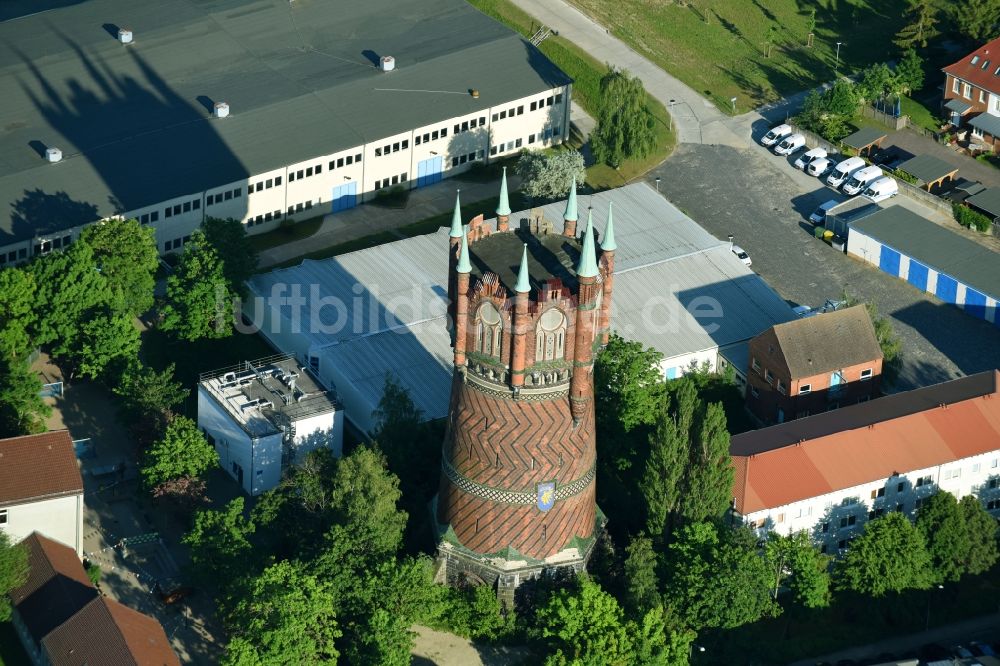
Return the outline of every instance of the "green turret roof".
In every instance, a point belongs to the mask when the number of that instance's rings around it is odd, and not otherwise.
[[[459,238],[463,236],[463,230],[461,218],[460,199],[460,190],[456,190],[456,198],[453,216],[449,236],[452,238]]]
[[[458,263],[455,270],[459,273],[471,273],[471,266],[467,236],[467,229],[463,227],[461,231],[461,238],[460,253]]]
[[[609,202],[608,215],[604,238],[601,243],[601,247],[602,251],[612,251],[616,250],[616,243],[614,235],[613,216],[613,206],[612,202]]]
[[[592,212],[589,211],[587,227],[584,235],[580,259],[577,269],[577,277],[598,277],[598,267],[594,242]]]
[[[578,220],[577,203],[577,197],[576,190],[577,188],[575,176],[574,175],[571,190],[570,188],[563,220],[569,220],[574,221]]]
[[[503,167],[498,207],[497,206],[496,213],[499,216],[508,216],[512,213],[509,205],[508,190],[506,175],[506,167]]]
[[[522,257],[519,270],[515,291],[518,293],[527,293],[531,290],[530,285],[528,267],[527,244],[524,244]]]

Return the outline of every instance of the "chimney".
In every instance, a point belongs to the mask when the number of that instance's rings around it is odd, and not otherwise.
[[[229,116],[230,112],[230,108],[227,102],[219,102],[214,104],[214,114],[216,118],[225,118]]]
[[[123,44],[128,44],[132,43],[133,39],[133,33],[131,29],[122,27],[118,31],[118,40]]]

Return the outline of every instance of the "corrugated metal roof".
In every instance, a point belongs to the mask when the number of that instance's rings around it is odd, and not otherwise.
[[[995,115],[988,113],[982,113],[969,120],[969,124],[973,127],[982,130],[982,131],[995,137],[1000,135],[1000,116]]]
[[[0,92],[0,202],[6,212],[18,201],[22,207],[0,218],[0,245],[31,236],[38,225],[62,228],[234,182],[256,174],[562,86],[571,80],[525,40],[461,0],[367,0],[363,2],[289,2],[285,0],[236,0],[135,2],[91,0],[79,3],[39,2],[36,14],[0,23]],[[126,47],[117,42],[111,20],[133,29],[135,42]],[[232,116],[223,120],[209,119],[211,105],[228,101]],[[60,147],[65,158],[58,164],[47,164],[41,155],[48,146]],[[396,71],[380,73],[374,65],[383,54],[396,58]]]
[[[852,223],[852,230],[857,231],[909,256],[938,271],[946,274],[994,298],[1000,298],[1000,255],[987,247],[950,231],[914,213],[903,206],[891,206]]]
[[[988,452],[1000,448],[1000,401],[996,399],[1000,371],[991,371],[845,408],[792,422],[734,436],[730,445],[735,469],[734,492],[737,509],[742,515],[787,504]]]
[[[965,201],[968,204],[976,207],[986,212],[994,217],[1000,217],[1000,188],[985,188],[971,194]]]
[[[956,112],[962,115],[972,108],[972,105],[962,101],[962,100],[955,98],[947,100],[944,106],[948,109]]]

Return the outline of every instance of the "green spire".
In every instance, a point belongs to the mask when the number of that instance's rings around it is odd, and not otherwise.
[[[617,246],[614,235],[613,218],[613,203],[609,202],[608,216],[604,238],[601,244],[602,251],[615,251]]]
[[[594,243],[593,228],[592,211],[589,211],[587,227],[584,236],[580,260],[577,269],[577,277],[598,277],[598,268]]]
[[[531,292],[527,262],[527,244],[524,244],[517,282],[515,286],[515,292],[520,293],[526,293]]]
[[[460,238],[463,234],[463,230],[461,218],[460,201],[460,190],[456,190],[456,199],[453,217],[449,236],[452,238]]]
[[[506,175],[506,167],[503,167],[502,176],[498,206],[495,213],[499,216],[508,216],[512,213],[509,205],[508,190]]]
[[[471,273],[471,264],[469,254],[467,235],[467,228],[463,227],[461,229],[461,242],[459,259],[455,270],[459,273]]]
[[[576,192],[577,188],[575,176],[574,175],[571,189],[570,189],[565,211],[564,216],[564,220],[569,220],[574,221],[578,220],[577,203],[577,197]]]

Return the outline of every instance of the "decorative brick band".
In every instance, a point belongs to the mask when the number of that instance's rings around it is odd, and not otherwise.
[[[448,479],[458,488],[466,493],[490,501],[499,503],[521,505],[533,505],[537,503],[537,493],[535,489],[524,491],[516,491],[489,487],[472,480],[459,473],[446,458],[443,462],[443,470]],[[596,464],[583,476],[566,484],[559,486],[556,490],[555,501],[566,500],[584,491],[594,480],[596,476]]]

